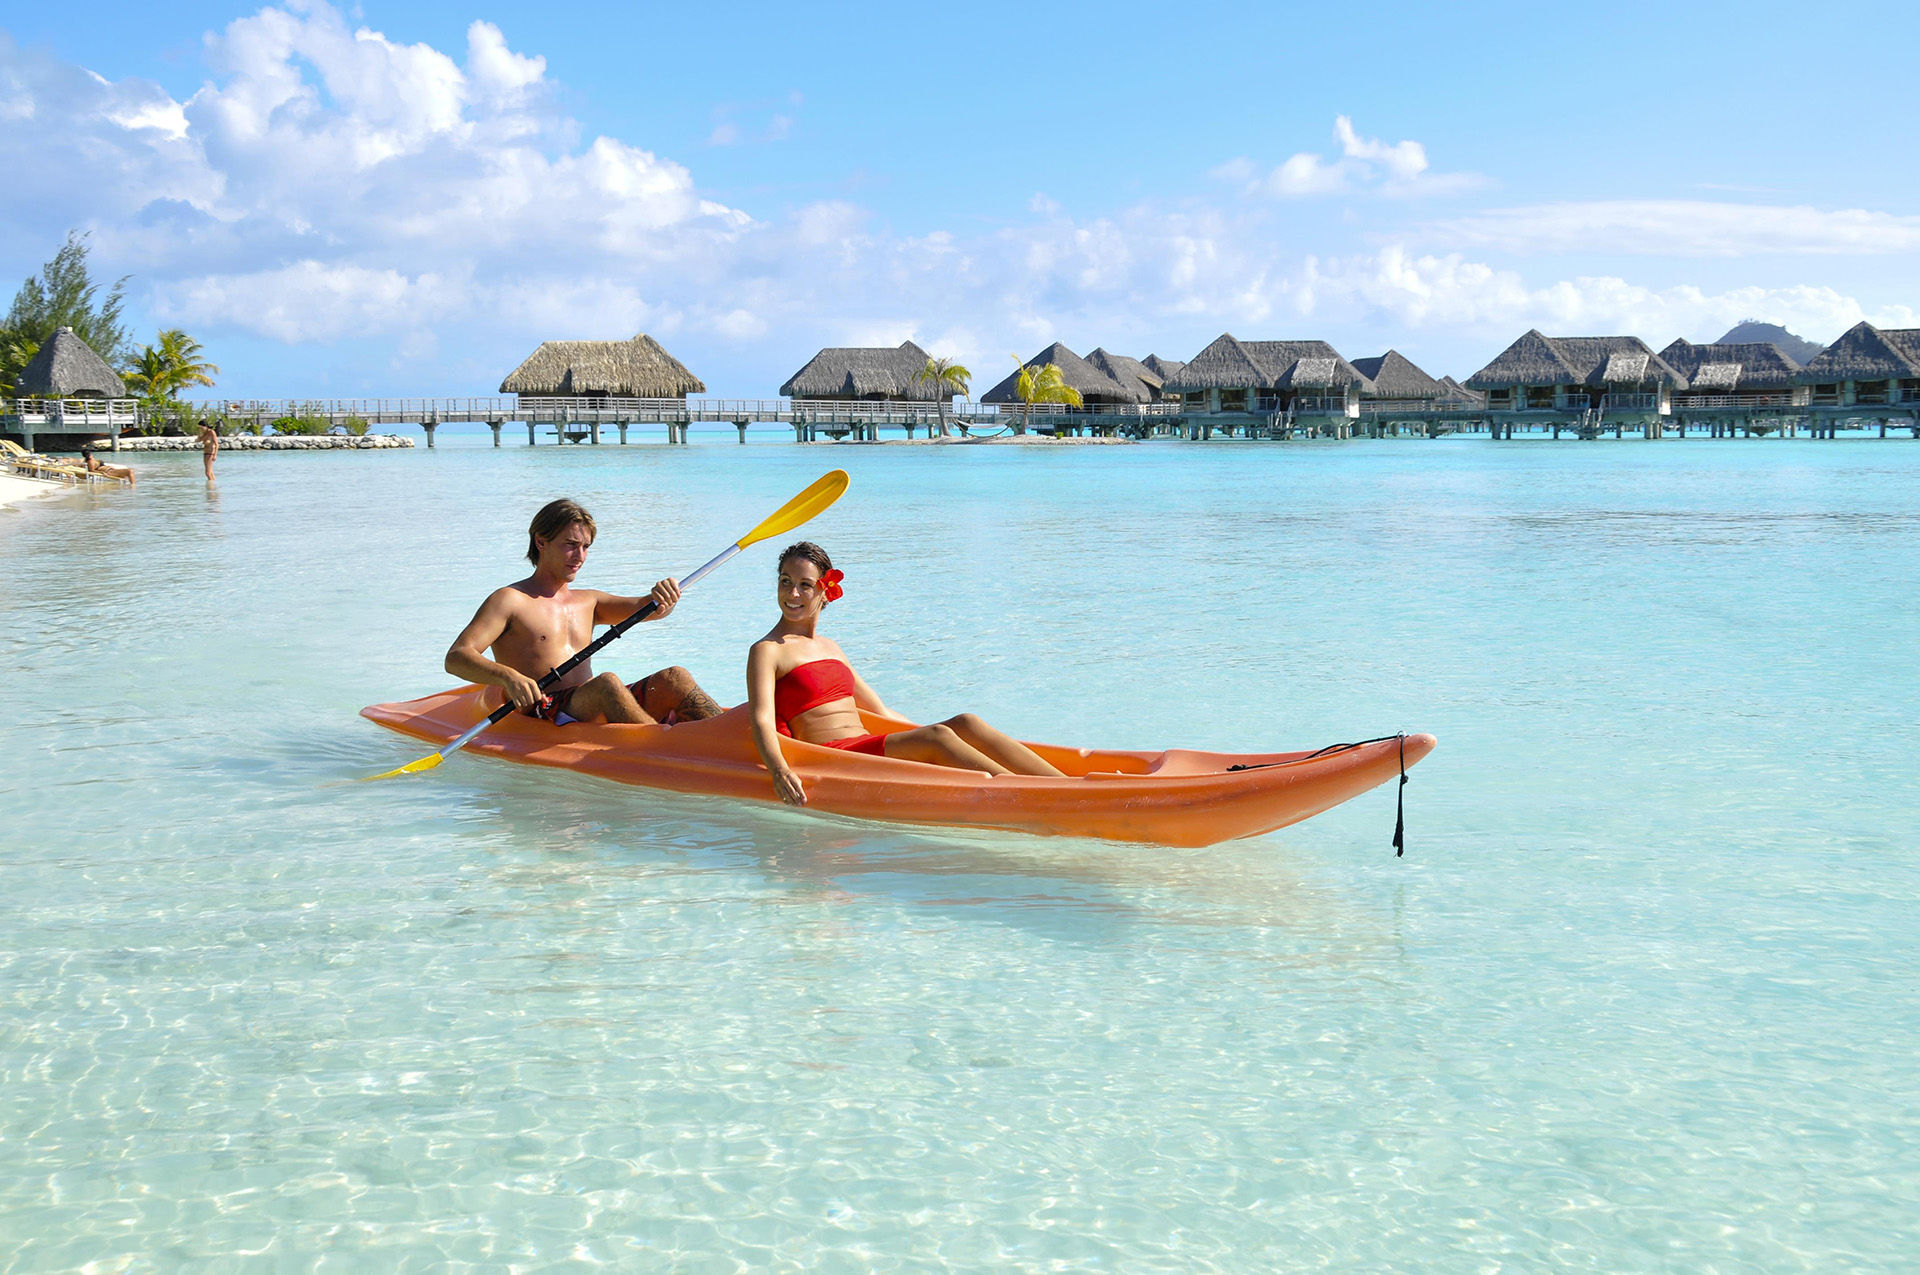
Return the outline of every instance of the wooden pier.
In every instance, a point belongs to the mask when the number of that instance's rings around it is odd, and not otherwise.
[[[954,401],[944,409],[934,402],[777,399],[639,399],[514,396],[190,401],[175,405],[166,418],[214,419],[228,428],[264,434],[285,418],[324,422],[329,429],[420,427],[432,448],[438,426],[457,423],[489,425],[497,447],[508,425],[525,426],[530,447],[544,435],[560,445],[627,443],[632,430],[660,430],[669,444],[686,444],[691,423],[731,423],[743,444],[750,424],[783,424],[793,429],[795,441],[879,441],[883,430],[932,437],[943,421],[962,435],[1036,432],[1047,435],[1280,441],[1469,435],[1506,439],[1529,435],[1579,439],[1767,436],[1833,438],[1844,426],[1920,438],[1920,391],[1902,390],[1880,403],[1841,403],[1767,394],[1676,397],[1616,394],[1507,409],[1455,402],[1296,398],[1283,407],[1253,402],[1246,411],[1197,411],[1179,401],[1078,407]],[[31,450],[36,434],[109,439],[152,424],[148,406],[138,400],[71,399],[0,402],[0,434],[16,433]]]

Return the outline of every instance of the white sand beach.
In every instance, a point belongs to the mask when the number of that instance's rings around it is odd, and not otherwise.
[[[32,479],[9,473],[0,473],[0,507],[5,507],[40,496],[55,495],[76,490],[71,484],[39,479]]]

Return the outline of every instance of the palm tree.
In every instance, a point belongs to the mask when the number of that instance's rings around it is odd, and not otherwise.
[[[964,395],[969,391],[971,372],[950,359],[929,357],[925,365],[913,378],[916,383],[929,383],[934,387],[939,415],[939,431],[941,438],[949,435],[946,417],[948,402],[953,393]]]
[[[161,352],[152,346],[146,346],[135,358],[134,362],[126,371],[123,378],[129,389],[139,396],[153,398],[165,397],[164,387],[167,377],[167,365]]]
[[[1058,366],[1050,362],[1037,370],[1024,364],[1014,355],[1019,371],[1014,390],[1015,396],[1024,406],[1021,425],[1017,431],[1023,433],[1033,405],[1037,403],[1057,403],[1080,407],[1083,402],[1080,392],[1066,384]]]
[[[143,347],[125,377],[131,386],[144,396],[153,399],[174,399],[183,388],[194,386],[213,386],[213,376],[222,369],[200,357],[204,352],[201,344],[178,328],[159,331],[157,343]]]
[[[162,330],[159,335],[160,351],[168,366],[168,396],[176,396],[179,390],[194,386],[212,387],[215,383],[212,377],[222,369],[203,359],[203,346],[180,329]]]
[[[40,343],[28,335],[12,330],[0,330],[0,397],[11,398],[16,396],[18,377],[38,353]]]

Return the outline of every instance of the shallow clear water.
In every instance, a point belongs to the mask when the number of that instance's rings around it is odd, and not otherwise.
[[[1915,845],[1920,446],[1889,442],[1429,443],[933,449],[733,444],[731,430],[688,447],[502,448],[446,437],[434,453],[224,455],[211,493],[191,455],[140,459],[140,488],[0,513],[0,1268],[902,1270],[1841,1270],[1910,1264],[1920,1195],[1920,861]],[[488,587],[515,577],[531,510],[557,493],[583,498],[602,523],[587,582],[629,588],[691,569],[828,466],[852,471],[852,493],[810,530],[849,572],[833,632],[893,704],[920,717],[974,709],[1028,737],[1117,745],[1274,749],[1430,729],[1442,742],[1408,787],[1409,855],[1392,858],[1389,788],[1272,836],[1194,852],[892,827],[631,789],[464,756],[410,782],[348,783],[423,750],[354,716],[359,706],[441,687],[440,652]],[[631,676],[674,661],[737,700],[745,643],[771,623],[771,549],[757,549],[600,661]]]

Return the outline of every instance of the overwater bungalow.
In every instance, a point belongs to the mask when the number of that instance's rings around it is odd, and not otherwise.
[[[20,398],[113,400],[127,397],[126,387],[120,376],[70,327],[61,327],[45,342],[19,375],[15,391]]]
[[[1361,394],[1363,411],[1381,412],[1430,410],[1445,393],[1444,385],[1391,348],[1384,355],[1351,360],[1352,364],[1369,383]]]
[[[1857,324],[1800,369],[1794,379],[1809,392],[1809,405],[1814,408],[1838,408],[1899,406],[1909,410],[1920,407],[1920,329],[1879,329],[1864,321]]]
[[[1448,374],[1439,379],[1443,390],[1437,401],[1438,406],[1449,408],[1484,408],[1486,403],[1486,395],[1470,389]]]
[[[1796,391],[1795,378],[1801,367],[1775,343],[1719,343],[1695,344],[1679,338],[1660,352],[1660,358],[1686,379],[1687,387],[1673,395],[1674,410],[1706,410],[1784,408],[1807,402],[1805,390]]]
[[[1174,360],[1162,359],[1158,355],[1151,354],[1141,361],[1144,366],[1161,378],[1163,385],[1185,366],[1184,362]]]
[[[1511,344],[1498,358],[1465,381],[1468,388],[1486,393],[1488,412],[1586,413],[1596,409],[1608,414],[1670,415],[1672,391],[1686,389],[1688,381],[1637,337],[1626,336],[1550,338],[1533,329]]]
[[[823,348],[779,388],[781,396],[805,400],[936,401],[942,397],[951,397],[951,388],[917,378],[931,357],[913,341],[904,341],[896,348]]]
[[[1224,333],[1165,382],[1166,393],[1180,395],[1188,413],[1239,414],[1307,413],[1356,417],[1361,394],[1372,388],[1367,378],[1325,341],[1242,341]]]
[[[707,391],[703,382],[648,335],[642,333],[627,341],[595,340],[546,341],[502,382],[498,392],[536,398],[585,398],[680,399]]]
[[[1146,365],[1144,361],[1109,353],[1102,348],[1097,348],[1087,356],[1087,362],[1124,386],[1138,389],[1145,397],[1139,401],[1149,402],[1161,399],[1164,378]]]
[[[1023,365],[1036,371],[1050,364],[1058,367],[1064,383],[1079,392],[1086,407],[1131,405],[1147,401],[1148,395],[1144,385],[1138,382],[1128,385],[1078,355],[1057,341],[1030,359]],[[1016,370],[980,397],[981,402],[991,404],[1009,404],[1018,402],[1015,392],[1019,374]]]

